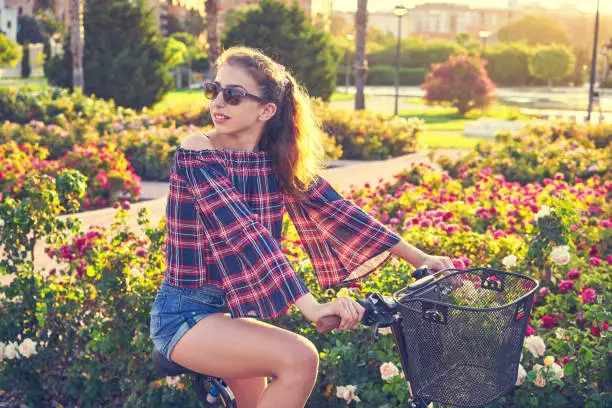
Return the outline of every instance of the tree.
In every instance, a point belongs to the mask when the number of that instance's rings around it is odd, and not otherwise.
[[[556,21],[547,17],[541,17],[533,15],[526,15],[523,18],[511,21],[498,30],[497,35],[500,41],[506,42],[525,41],[530,45],[536,45],[541,44],[546,45],[555,43],[560,44],[570,44],[565,29],[558,25]]]
[[[472,109],[485,109],[493,103],[495,86],[489,78],[485,69],[486,61],[481,60],[479,56],[461,55],[451,55],[445,63],[433,65],[431,72],[426,75],[425,81],[420,88],[425,90],[424,100],[429,104],[443,103],[447,102],[457,108],[460,114],[464,115]]]
[[[325,100],[329,99],[335,88],[337,79],[336,74],[340,56],[332,43],[330,34],[312,25],[301,9],[296,5],[289,7],[282,3],[276,1],[262,0],[259,8],[248,10],[239,24],[233,26],[226,32],[224,40],[225,46],[243,45],[260,49],[276,61],[282,64],[295,75],[296,79],[306,87],[311,95]]]
[[[139,109],[158,103],[173,86],[173,82],[169,73],[168,62],[172,56],[168,48],[168,40],[160,35],[155,19],[143,0],[87,0],[84,17],[85,25],[84,74],[85,80],[84,94],[92,94],[105,99],[114,99],[117,105]],[[72,56],[70,46],[70,36],[67,36],[63,55],[53,57],[48,69],[52,74],[49,78],[53,84],[72,87],[72,78],[64,76],[66,71],[70,72]]]
[[[13,66],[21,59],[22,55],[21,49],[18,44],[12,41],[4,34],[0,32],[0,66],[4,66],[6,65]]]
[[[206,0],[205,9],[206,7],[207,36],[209,47],[209,55],[208,53],[211,79],[215,76],[214,68],[221,51],[220,35],[218,22],[219,0]]]
[[[69,0],[70,30],[70,35],[71,41],[70,46],[72,57],[72,69],[73,81],[72,83],[74,88],[82,89],[84,86],[83,61],[84,43],[83,10],[83,2],[80,0]]]
[[[33,17],[25,15],[20,15],[18,18],[18,23],[17,42],[22,45],[27,42],[30,43],[44,43],[44,38],[41,32],[41,30],[37,22]]]
[[[194,37],[198,37],[203,30],[207,27],[203,18],[199,11],[191,8],[188,12],[184,22],[184,27],[186,32],[194,36]]]
[[[30,58],[30,50],[29,43],[26,42],[23,46],[23,55],[21,67],[21,77],[24,78],[29,78],[31,73]]]
[[[531,59],[529,66],[529,70],[534,77],[547,80],[549,88],[551,87],[554,80],[559,80],[570,74],[575,64],[575,56],[566,46],[553,44],[555,45],[543,46],[539,47]]]
[[[355,106],[355,110],[361,110],[365,109],[365,100],[364,91],[367,67],[366,64],[366,54],[365,50],[367,29],[367,19],[368,15],[367,8],[367,0],[358,0],[358,6],[355,23],[356,29],[356,47],[355,70],[355,83],[356,89]]]
[[[533,53],[533,48],[523,43],[513,43],[509,44],[503,43],[498,43],[491,47],[488,47],[486,57],[488,61],[487,70],[494,83],[512,86],[525,85],[531,77],[529,69],[530,60]]]

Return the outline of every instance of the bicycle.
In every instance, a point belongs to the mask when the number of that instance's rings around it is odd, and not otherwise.
[[[379,329],[390,327],[399,353],[401,364],[410,394],[409,408],[428,408],[432,402],[465,407],[476,407],[491,403],[514,387],[526,327],[538,282],[524,275],[484,268],[442,270],[432,275],[425,266],[412,273],[417,280],[410,285],[396,292],[390,297],[375,293],[368,294],[365,299],[356,300],[366,309],[361,322],[366,326],[373,326],[373,341],[378,339]],[[222,379],[194,372],[168,360],[155,349],[153,357],[160,372],[172,376],[183,374],[191,375],[195,392],[206,408],[237,407],[234,395]],[[337,316],[325,316],[315,323],[318,333],[326,333],[338,327],[341,319]],[[459,355],[453,351],[457,346],[468,352]],[[493,340],[501,340],[496,348]]]

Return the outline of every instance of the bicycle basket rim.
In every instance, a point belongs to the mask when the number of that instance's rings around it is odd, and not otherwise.
[[[420,301],[424,301],[431,304],[450,307],[456,309],[471,311],[489,311],[500,310],[517,303],[532,295],[536,291],[539,286],[539,282],[535,279],[526,275],[513,272],[503,271],[490,268],[481,268],[459,269],[447,269],[440,271],[433,275],[435,279],[421,288],[417,289],[415,293],[410,295],[400,296],[409,288],[407,286],[393,293],[391,298],[399,305],[404,305],[401,300]],[[534,283],[534,287],[523,295],[503,305],[492,307],[479,308],[459,305],[438,301],[421,297],[419,295],[442,280],[446,279],[455,275],[470,272],[485,271],[483,270],[492,271],[498,274],[509,275],[528,280]],[[440,277],[435,278],[438,275],[453,270],[455,271]]]

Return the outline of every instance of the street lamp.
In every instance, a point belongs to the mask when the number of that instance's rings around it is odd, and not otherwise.
[[[589,92],[589,97],[588,110],[586,120],[588,122],[590,122],[592,109],[595,96],[595,75],[597,67],[597,48],[599,25],[599,0],[597,2],[595,21],[594,39],[591,66],[591,70]]]
[[[399,89],[400,69],[400,61],[401,39],[401,27],[402,17],[408,13],[408,9],[402,5],[397,5],[393,10],[394,15],[398,16],[398,33],[397,38],[396,61],[395,98],[395,106],[394,113],[396,117],[398,114]]]
[[[490,31],[486,30],[482,30],[478,32],[479,36],[482,40],[483,46],[483,54],[485,50],[486,52],[486,39],[492,34]]]
[[[346,53],[346,79],[345,77],[346,83],[346,91],[347,95],[349,93],[350,81],[350,76],[351,74],[349,57],[350,51],[350,44],[354,39],[355,38],[353,34],[347,34],[346,38],[349,42],[349,46]]]

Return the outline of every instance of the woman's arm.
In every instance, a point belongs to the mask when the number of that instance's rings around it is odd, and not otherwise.
[[[444,256],[432,256],[409,244],[402,239],[399,243],[389,249],[392,254],[405,260],[417,268],[422,266],[426,266],[435,271],[442,269],[453,268],[454,266],[450,257]]]
[[[421,266],[428,256],[426,253],[415,247],[409,244],[402,239],[399,243],[389,249],[389,252],[396,256],[405,260],[417,268]]]

